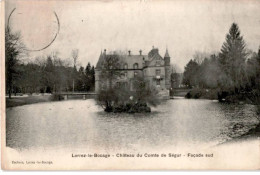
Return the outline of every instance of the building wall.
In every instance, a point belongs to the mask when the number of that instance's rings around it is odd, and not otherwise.
[[[149,82],[149,85],[152,86],[156,87],[159,90],[164,90],[165,88],[165,70],[164,66],[157,66],[153,67],[148,67],[144,70],[145,74],[144,73],[145,80],[146,78]],[[156,76],[157,76],[156,71],[156,70],[160,70],[160,75],[159,75],[161,78],[160,82],[160,86],[157,85]]]
[[[125,55],[120,58],[120,69],[122,69],[119,73],[123,75],[120,75],[116,81],[115,79],[113,83],[114,85],[118,82],[127,82],[130,88],[130,90],[133,90],[132,85],[132,80],[135,76],[135,72],[136,73],[140,76],[144,76],[144,78],[148,81],[150,86],[154,86],[155,87],[159,90],[163,90],[170,89],[171,85],[170,81],[171,77],[170,58],[169,56],[162,58],[158,52],[158,50],[154,49],[154,56],[150,57],[146,55]],[[102,87],[103,82],[100,81],[100,70],[96,70],[95,77],[95,91],[98,92]],[[158,85],[158,80],[156,79],[157,73],[156,75],[156,70],[160,70],[160,85]],[[138,69],[135,69],[134,64],[138,62]],[[127,64],[127,69],[125,69],[125,64]],[[101,60],[102,58],[102,54],[100,58]],[[153,58],[151,59],[149,61],[149,58]],[[143,67],[146,66],[148,67]]]
[[[165,87],[168,89],[172,88],[171,87],[171,70],[170,66],[165,66]]]
[[[170,57],[166,57],[164,58],[165,60],[165,85],[167,89],[170,89],[171,87],[171,72],[170,61]]]
[[[100,89],[100,70],[97,70],[96,68],[95,73],[95,92],[97,93]]]
[[[122,70],[120,72],[119,70],[120,74],[116,80],[113,80],[113,86],[116,85],[117,82],[127,82],[130,88],[130,90],[133,90],[132,86],[133,88],[132,82],[133,84],[132,78],[133,80],[135,76],[143,76],[143,71],[139,69],[135,69],[137,70]],[[95,92],[97,92],[102,89],[102,86],[108,86],[108,79],[107,81],[103,80],[101,82],[100,77],[101,70],[95,70]],[[133,67],[129,68],[132,69],[132,68]]]
[[[169,88],[166,83],[167,79],[166,80],[165,70],[168,70],[163,66],[157,67],[148,67],[143,70],[124,70],[120,71],[120,75],[121,74],[118,78],[118,79],[113,81],[113,85],[115,85],[117,81],[118,82],[127,82],[130,88],[130,90],[133,90],[133,82],[132,80],[136,75],[140,76],[144,76],[145,80],[146,80],[149,82],[149,86],[152,87],[152,86],[155,87],[159,90],[164,90]],[[96,70],[95,73],[95,92],[97,92],[102,88],[102,84],[106,83],[105,82],[101,82],[100,77],[100,70]],[[157,76],[161,76],[160,77],[160,85],[157,85],[157,81],[159,80],[156,80]],[[158,75],[157,75],[156,71],[159,70],[160,70],[160,74]],[[126,76],[125,74],[126,72]]]

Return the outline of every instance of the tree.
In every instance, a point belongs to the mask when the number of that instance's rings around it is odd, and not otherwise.
[[[73,76],[72,74],[73,80],[73,91],[74,93],[75,85],[75,81],[77,70],[76,66],[78,58],[78,51],[79,53],[78,49],[73,49],[75,50],[72,50],[73,66]]]
[[[183,80],[183,84],[191,88],[194,86],[198,85],[197,76],[196,77],[197,73],[197,72],[199,68],[199,67],[198,63],[194,61],[191,59],[187,65],[185,67]]]
[[[116,100],[117,102],[117,96],[115,91],[113,87],[113,82],[117,79],[120,74],[119,70],[120,66],[119,59],[119,55],[115,54],[111,55],[106,55],[102,64],[101,67],[100,79],[102,84],[102,89],[98,94],[98,95],[97,99],[99,103],[105,110],[105,111],[110,112],[113,110],[113,104]]]
[[[193,56],[193,60],[199,64],[199,65],[202,64],[205,58],[209,57],[209,54],[205,52],[202,52],[196,51],[194,55]]]
[[[88,63],[86,67],[85,72],[86,75],[90,75],[91,69],[91,65],[88,61]]]
[[[113,81],[117,79],[120,74],[120,70],[119,72],[120,66],[119,59],[119,55],[115,54],[111,55],[106,55],[105,60],[102,65],[101,75],[102,83],[106,86],[108,83],[108,88],[111,89],[113,88]]]
[[[21,56],[22,53],[24,53],[25,46],[24,45],[22,42],[20,33],[14,33],[12,32],[10,27],[8,26],[5,31],[5,52],[6,74],[6,88],[8,92],[9,98],[11,98],[11,95],[13,88],[14,83],[17,78],[19,74],[16,68],[17,65],[19,61],[18,57]]]
[[[138,76],[134,78],[133,85],[135,90],[133,94],[134,99],[136,100],[135,103],[145,104],[147,103],[153,106],[157,106],[159,104],[158,91],[153,87],[149,87],[147,82],[145,80],[143,76],[139,75]]]
[[[55,76],[54,73],[54,66],[53,61],[51,55],[48,55],[46,60],[46,64],[43,71],[43,80],[45,87],[45,92],[50,93],[54,91],[54,86],[55,82],[54,77]]]
[[[84,72],[84,67],[81,66],[79,69],[76,83],[76,90],[79,91],[84,91],[85,89],[85,84],[86,76]]]
[[[222,69],[226,74],[229,80],[228,82],[222,82],[222,87],[229,87],[234,90],[240,89],[242,87],[246,77],[245,64],[245,63],[247,56],[246,46],[245,42],[240,34],[239,26],[235,23],[233,23],[229,31],[229,32],[226,36],[226,41],[223,43],[220,54],[220,63],[222,67]]]
[[[85,82],[87,92],[88,91],[92,88],[93,84],[92,86],[92,77],[93,79],[91,72],[91,65],[88,61],[88,63],[85,69],[85,73],[86,77]]]

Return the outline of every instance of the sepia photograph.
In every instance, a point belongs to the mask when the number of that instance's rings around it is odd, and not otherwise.
[[[3,170],[260,170],[260,0],[152,0],[25,0],[6,0],[1,2],[1,126],[1,166]]]

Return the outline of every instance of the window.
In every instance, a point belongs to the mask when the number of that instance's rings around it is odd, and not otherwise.
[[[117,84],[117,88],[125,88],[126,90],[127,86],[127,82],[117,82],[116,86]]]
[[[123,86],[126,90],[127,86],[127,82],[123,82]]]
[[[161,62],[160,61],[156,61],[156,66],[160,66],[161,64]]]
[[[124,69],[128,69],[128,64],[126,62],[124,65]]]
[[[138,69],[138,63],[135,63],[133,66],[134,69]]]
[[[138,74],[136,70],[134,73],[134,77],[137,77]]]
[[[160,79],[156,80],[156,85],[159,86],[160,86],[160,80],[158,80]]]
[[[161,70],[160,69],[156,69],[156,75],[160,75],[161,74]]]
[[[125,77],[126,79],[127,77],[127,72],[124,73]]]

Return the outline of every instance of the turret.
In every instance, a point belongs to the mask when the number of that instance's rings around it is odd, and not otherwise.
[[[170,57],[168,51],[168,49],[166,49],[166,52],[164,58],[165,74],[165,87],[168,89],[170,89],[171,85],[171,81],[170,78],[171,80],[170,76],[171,77],[170,62]]]
[[[166,52],[164,57],[165,65],[166,66],[170,66],[170,57],[168,51],[168,49],[166,49]]]

